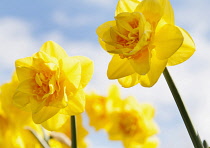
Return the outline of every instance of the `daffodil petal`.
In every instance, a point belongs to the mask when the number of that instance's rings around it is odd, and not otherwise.
[[[118,85],[111,85],[108,92],[110,92],[108,94],[108,98],[119,99],[120,99],[120,92],[118,87],[116,86]]]
[[[16,71],[19,81],[23,81],[25,80],[33,77],[33,71],[31,68],[27,68],[32,66],[32,59],[31,57],[27,57],[25,58],[24,58],[16,60],[15,64],[16,68]]]
[[[99,38],[103,39],[104,35],[104,33],[108,31],[110,28],[111,27],[116,26],[116,22],[114,21],[110,21],[106,22],[98,27],[96,30],[96,32],[99,37]]]
[[[62,58],[64,59],[60,60],[60,64],[64,73],[66,80],[67,81],[71,83],[77,88],[79,87],[81,79],[81,75],[82,71],[81,68],[81,64],[79,60],[75,58],[69,57],[65,57],[67,58]]]
[[[107,72],[107,75],[109,79],[116,79],[124,77],[134,73],[135,72],[130,63],[126,58],[122,59],[121,59],[119,55],[114,55],[112,58],[112,59],[109,64]]]
[[[160,0],[160,2],[162,6],[164,9],[164,13],[162,17],[162,19],[166,20],[164,21],[167,22],[169,24],[173,24],[171,25],[175,24],[174,17],[174,12],[169,0]]]
[[[136,72],[141,75],[145,75],[150,69],[150,56],[151,58],[150,53],[148,50],[147,48],[147,50],[145,49],[140,55],[134,58],[130,59],[129,58],[130,63],[135,71]]]
[[[183,43],[179,49],[168,59],[168,61],[167,65],[170,66],[176,65],[181,63],[185,61],[191,57],[195,51],[195,45],[192,38],[191,37],[185,30],[179,27],[177,28],[179,28],[181,32],[184,37],[184,39]]]
[[[22,81],[17,88],[17,92],[18,91],[28,94],[32,94],[30,95],[34,94],[34,90],[33,92],[35,85],[36,87],[36,84],[34,80],[35,79],[29,79]]]
[[[149,23],[153,23],[157,24],[159,20],[160,20],[163,15],[164,9],[161,5],[160,1],[158,0],[144,0],[136,7],[135,11],[143,13],[147,21],[151,22]]]
[[[58,113],[60,109],[54,107],[48,106],[44,106],[42,109],[37,112],[32,114],[32,118],[35,123],[38,124],[42,123],[47,120],[53,116],[57,113]]]
[[[158,59],[155,54],[156,54],[154,50],[152,53],[152,55],[150,69],[150,70],[146,75],[142,75],[139,77],[139,81],[142,86],[147,87],[151,87],[156,83],[159,78],[161,74],[164,70],[166,66],[167,62],[167,59],[163,60]]]
[[[155,114],[155,110],[153,106],[150,104],[145,104],[147,103],[143,104],[140,104],[141,107],[145,116],[145,118],[149,119],[147,120],[152,120],[153,119]]]
[[[30,99],[29,101],[30,97],[31,96],[27,94],[19,91],[17,91],[14,93],[13,100],[16,106],[20,107],[21,108],[25,107],[29,102],[30,104]]]
[[[40,124],[44,127],[44,128],[50,131],[54,131],[57,130],[64,125],[64,124],[67,120],[67,119],[71,118],[67,115],[65,115],[63,114],[58,113],[51,118],[47,120]]]
[[[118,81],[121,85],[122,86],[126,88],[128,88],[134,86],[139,83],[139,74],[135,73],[133,74],[128,76],[118,79]]]
[[[79,114],[83,112],[84,112],[85,108],[85,94],[83,90],[84,89],[79,89],[75,95],[71,97],[70,95],[69,99],[68,106],[60,111],[62,112],[60,113],[67,115],[74,115]]]
[[[155,41],[154,43],[156,47],[155,49],[157,53],[157,57],[160,59],[166,59],[170,57],[179,49],[182,44],[184,39],[182,34],[178,27],[168,24],[167,24],[163,26],[155,36]]]
[[[54,57],[59,60],[59,59],[64,58],[68,56],[64,49],[59,45],[56,43],[52,41],[48,41],[44,43],[40,49],[40,51],[42,51],[53,57]]]
[[[152,137],[148,138],[145,142],[144,147],[147,148],[154,148],[158,147],[159,142],[158,138],[154,137]]]
[[[33,65],[34,67],[43,66],[47,67],[51,70],[53,71],[56,70],[56,66],[58,65],[58,59],[55,59],[57,58],[51,56],[43,51],[40,51],[36,53],[33,55]],[[44,67],[40,67],[40,69],[42,68]]]
[[[110,28],[114,26],[116,26],[116,22],[114,21],[109,21],[107,22],[106,22],[98,27],[96,31],[96,32],[99,37],[98,39],[100,44],[104,50],[108,51],[106,52],[114,53],[115,49],[116,51],[115,47],[109,44],[106,43],[109,42],[113,42],[112,39],[111,35],[110,34]]]
[[[81,65],[82,72],[81,73],[81,83],[82,87],[85,87],[91,79],[93,74],[94,69],[93,65],[93,61],[86,57],[82,56],[75,56],[71,57],[74,58],[80,61]]]
[[[130,13],[134,11],[137,6],[140,2],[142,0],[119,0],[116,8],[115,15],[116,16],[120,13],[126,12],[130,12]]]

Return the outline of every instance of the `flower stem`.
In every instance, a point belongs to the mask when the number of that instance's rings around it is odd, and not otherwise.
[[[209,148],[208,143],[204,140],[203,142],[204,148]]]
[[[197,132],[195,130],[188,114],[183,102],[179,93],[169,73],[166,67],[163,73],[169,87],[176,103],[183,120],[187,129],[193,144],[195,148],[204,148],[201,141],[199,136]]]
[[[71,134],[72,140],[72,144],[71,148],[77,148],[77,143],[76,130],[76,121],[75,116],[71,116]]]

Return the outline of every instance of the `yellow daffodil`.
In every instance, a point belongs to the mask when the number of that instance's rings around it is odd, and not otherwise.
[[[42,148],[42,147],[37,140],[30,132],[30,131],[26,130],[27,127],[33,128],[36,132],[41,133],[41,128],[33,122],[31,118],[31,114],[28,112],[23,111],[15,106],[14,105],[12,101],[12,96],[19,83],[16,74],[14,74],[12,78],[11,82],[6,83],[1,86],[0,87],[0,128],[0,148],[29,148],[27,147],[36,148]]]
[[[194,42],[188,33],[183,29],[174,25],[174,13],[169,0],[119,0],[115,14],[115,20],[106,22],[97,28],[97,33],[99,37],[99,41],[101,45],[105,50],[113,55],[112,59],[109,64],[107,74],[109,79],[118,79],[119,83],[124,87],[131,87],[139,83],[143,86],[150,87],[156,83],[166,66],[171,66],[179,64],[185,61],[191,57],[195,50]]]
[[[19,84],[15,93],[13,97],[14,103],[21,108],[32,112],[32,117],[34,122],[38,124],[42,123],[44,127],[53,131],[52,127],[47,128],[51,120],[55,121],[54,123],[55,129],[60,127],[69,117],[69,115],[73,115],[78,114],[84,111],[85,105],[85,95],[83,89],[88,83],[92,77],[93,69],[93,62],[89,59],[85,57],[80,56],[76,56],[72,57],[68,56],[64,49],[54,42],[49,40],[48,42],[44,43],[39,52],[35,53],[32,57],[28,57],[16,60],[15,64],[17,76],[18,76]]]
[[[153,119],[154,117],[154,109],[151,105],[147,104],[139,104],[133,97],[129,97],[123,100],[121,99],[119,89],[116,85],[112,85],[109,90],[109,94],[107,97],[105,96],[98,95],[94,93],[86,95],[86,111],[89,118],[89,122],[91,126],[98,130],[104,129],[108,134],[110,140],[118,140],[122,141],[125,148],[156,148],[158,144],[157,138],[153,137],[158,131],[158,128]]]
[[[112,85],[109,90],[109,93],[107,97],[99,95],[95,93],[91,93],[86,95],[86,112],[89,118],[89,122],[90,126],[93,126],[96,130],[105,129],[106,129],[109,123],[111,122],[109,116],[112,111],[113,110],[115,105],[120,101],[120,96],[118,87],[114,85]]]
[[[128,148],[132,148],[137,147],[142,148],[146,147],[150,148],[157,147],[158,142],[151,139],[150,138],[155,135],[158,131],[158,130],[157,126],[153,120],[154,116],[154,109],[151,105],[147,104],[139,104],[133,97],[129,97],[124,100],[118,103],[118,107],[110,115],[112,122],[107,130],[110,139],[113,140],[122,140],[125,147]]]

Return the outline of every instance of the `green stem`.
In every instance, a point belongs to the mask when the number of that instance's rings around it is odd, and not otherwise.
[[[179,93],[169,73],[166,67],[163,73],[169,87],[176,103],[183,120],[187,129],[191,139],[195,148],[204,148],[201,141],[199,136],[197,132],[195,130],[188,114],[183,102]]]
[[[72,144],[71,148],[77,148],[77,143],[76,130],[76,121],[75,116],[71,116],[71,134],[72,140]]]
[[[204,140],[203,142],[204,148],[209,148],[208,143]]]

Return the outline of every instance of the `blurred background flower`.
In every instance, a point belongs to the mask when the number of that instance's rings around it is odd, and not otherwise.
[[[12,97],[19,83],[16,74],[14,74],[11,81],[2,85],[0,88],[0,103],[0,128],[1,126],[0,135],[0,148],[25,148],[29,147],[36,148],[42,148],[42,147],[37,140],[30,132],[30,131],[25,128],[29,127],[32,128],[37,132],[41,134],[42,131],[40,125],[37,125],[33,123],[31,116],[32,115],[28,112],[23,111],[15,106],[14,105],[12,99]]]
[[[92,59],[95,64],[95,71],[92,80],[86,89],[88,92],[94,90],[99,94],[106,96],[109,85],[116,82],[108,80],[106,74],[107,67],[111,57],[106,52],[102,50],[98,42],[95,30],[98,26],[105,22],[113,19],[115,8],[118,0],[108,0],[104,1],[94,0],[68,1],[59,1],[61,0],[47,1],[37,0],[32,2],[26,0],[12,1],[2,0],[0,12],[0,66],[0,83],[2,84],[9,81],[14,69],[14,63],[16,59],[27,57],[38,51],[41,45],[48,40],[53,40],[66,49],[69,56],[78,55],[86,56]],[[180,91],[193,121],[203,139],[210,141],[210,119],[209,115],[210,111],[210,96],[209,92],[210,84],[209,80],[210,70],[209,66],[210,60],[209,58],[210,52],[209,48],[210,44],[209,38],[210,22],[209,18],[210,12],[208,8],[210,2],[207,0],[170,0],[174,9],[176,25],[180,26],[189,32],[195,41],[196,47],[196,53],[189,60],[182,64],[174,67],[169,67],[170,72]],[[130,95],[134,96],[141,102],[147,102],[152,104],[156,110],[155,120],[161,130],[158,136],[160,143],[159,147],[163,148],[192,147],[191,141],[185,128],[176,106],[171,98],[171,94],[165,81],[161,75],[158,82],[155,86],[149,89],[136,85],[131,89],[120,88],[121,94],[123,98]],[[91,148],[105,148],[109,147],[122,148],[121,142],[113,141],[109,141],[107,134],[103,131],[98,131],[96,135],[95,129],[89,127],[87,117],[84,118],[84,126],[89,132],[87,140]],[[174,143],[174,139],[183,137],[176,141],[176,146]],[[106,145],[101,144],[106,143]]]

